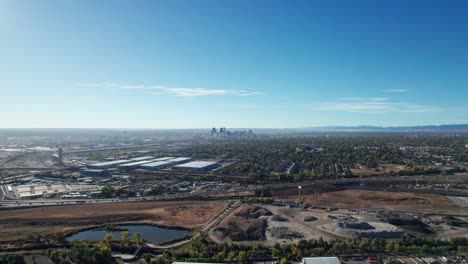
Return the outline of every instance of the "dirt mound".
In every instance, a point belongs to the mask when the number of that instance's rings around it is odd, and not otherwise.
[[[263,241],[267,238],[265,237],[266,223],[266,219],[257,219],[259,220],[254,220],[247,222],[241,223],[233,221],[229,221],[226,226],[220,226],[214,230],[222,233],[223,238],[229,237],[233,241]]]
[[[451,216],[445,216],[441,218],[443,219],[442,220],[446,222],[449,226],[459,227],[468,228],[468,223],[465,221],[455,217]]]
[[[286,218],[279,215],[274,215],[271,219],[272,221],[283,222],[287,222],[290,221]]]
[[[246,218],[250,218],[254,219],[258,218],[262,216],[269,216],[273,214],[268,210],[262,207],[256,206],[249,206],[247,207],[241,208],[236,215],[237,216]]]
[[[432,234],[434,233],[427,224],[415,218],[408,217],[400,215],[387,215],[386,217],[389,224],[391,224],[399,227],[409,232],[415,232],[425,234]]]
[[[319,220],[314,216],[310,215],[309,216],[305,216],[304,218],[304,222],[311,222]]]
[[[290,240],[294,239],[303,238],[304,236],[304,235],[298,232],[292,230],[287,227],[272,227],[270,231],[272,236],[276,238],[283,239],[290,239]]]

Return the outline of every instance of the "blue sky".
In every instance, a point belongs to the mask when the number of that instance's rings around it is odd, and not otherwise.
[[[0,0],[0,127],[178,128],[231,127],[276,128],[339,125],[372,125],[387,126],[468,123],[468,1],[357,1],[195,0],[142,1]]]

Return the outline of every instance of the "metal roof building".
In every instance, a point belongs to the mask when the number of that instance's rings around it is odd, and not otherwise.
[[[113,160],[115,161],[101,162],[102,163],[89,164],[88,167],[92,169],[107,169],[113,167],[114,167],[121,164],[129,163],[132,161],[130,160]]]
[[[172,162],[174,164],[179,164],[191,161],[193,159],[186,157],[179,157],[175,158],[167,160],[168,162]]]
[[[174,157],[162,157],[160,158],[154,159],[154,161],[164,161],[172,159],[174,159]]]
[[[139,161],[128,163],[122,164],[117,166],[117,168],[122,169],[130,169],[139,167],[141,165],[149,163],[154,162],[154,160],[141,160],[143,161]]]
[[[176,165],[171,169],[176,170],[195,171],[209,171],[220,166],[220,164],[216,162],[208,161],[193,161],[185,163],[177,165]]]
[[[339,261],[338,257],[308,257],[302,259],[302,263],[307,264],[341,264],[340,259]]]
[[[153,162],[140,165],[140,168],[150,170],[158,170],[167,167],[171,166],[173,164],[172,162],[164,161],[155,161],[157,162]]]
[[[141,161],[154,159],[154,157],[150,156],[144,156],[142,157],[138,157],[129,159],[132,161],[136,161],[134,162],[138,161]]]

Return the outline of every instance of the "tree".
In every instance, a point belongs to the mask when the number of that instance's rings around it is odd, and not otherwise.
[[[101,195],[106,198],[110,198],[115,196],[115,189],[111,186],[108,185],[104,186],[101,190]]]
[[[136,244],[140,244],[141,242],[141,234],[139,232],[135,232],[133,235],[134,240],[138,243]]]
[[[104,239],[107,244],[107,245],[111,245],[111,243],[114,238],[113,234],[109,232],[109,233],[106,234],[104,238]]]
[[[146,254],[145,253],[144,258],[147,264],[150,264],[152,258],[150,254]]]
[[[52,249],[49,253],[49,257],[55,264],[58,260],[58,256],[57,251],[53,250]]]
[[[281,258],[281,261],[280,259],[279,264],[287,264],[287,259],[285,258]]]
[[[37,231],[33,231],[30,236],[31,240],[36,243],[42,242],[41,241],[43,237],[43,234],[41,232]]]
[[[100,249],[100,251],[103,257],[110,257],[112,252],[110,248],[106,246],[102,246]]]
[[[121,242],[123,245],[127,245],[129,241],[129,232],[127,231],[123,231],[121,237]]]
[[[236,259],[240,262],[244,262],[246,259],[246,255],[247,255],[245,251],[240,251],[238,255],[238,259]]]

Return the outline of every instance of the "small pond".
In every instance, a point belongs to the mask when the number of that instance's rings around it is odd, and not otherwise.
[[[164,228],[148,225],[118,225],[120,226],[115,226],[116,230],[112,232],[115,240],[119,240],[121,237],[123,231],[129,231],[129,238],[133,240],[133,233],[139,232],[142,240],[143,239],[151,243],[159,243],[172,240],[178,239],[188,235],[192,235],[192,232],[187,230],[173,229]],[[79,232],[68,237],[67,238],[68,241],[83,240],[104,240],[105,235],[111,231],[104,229],[94,229],[92,230],[87,230]]]

